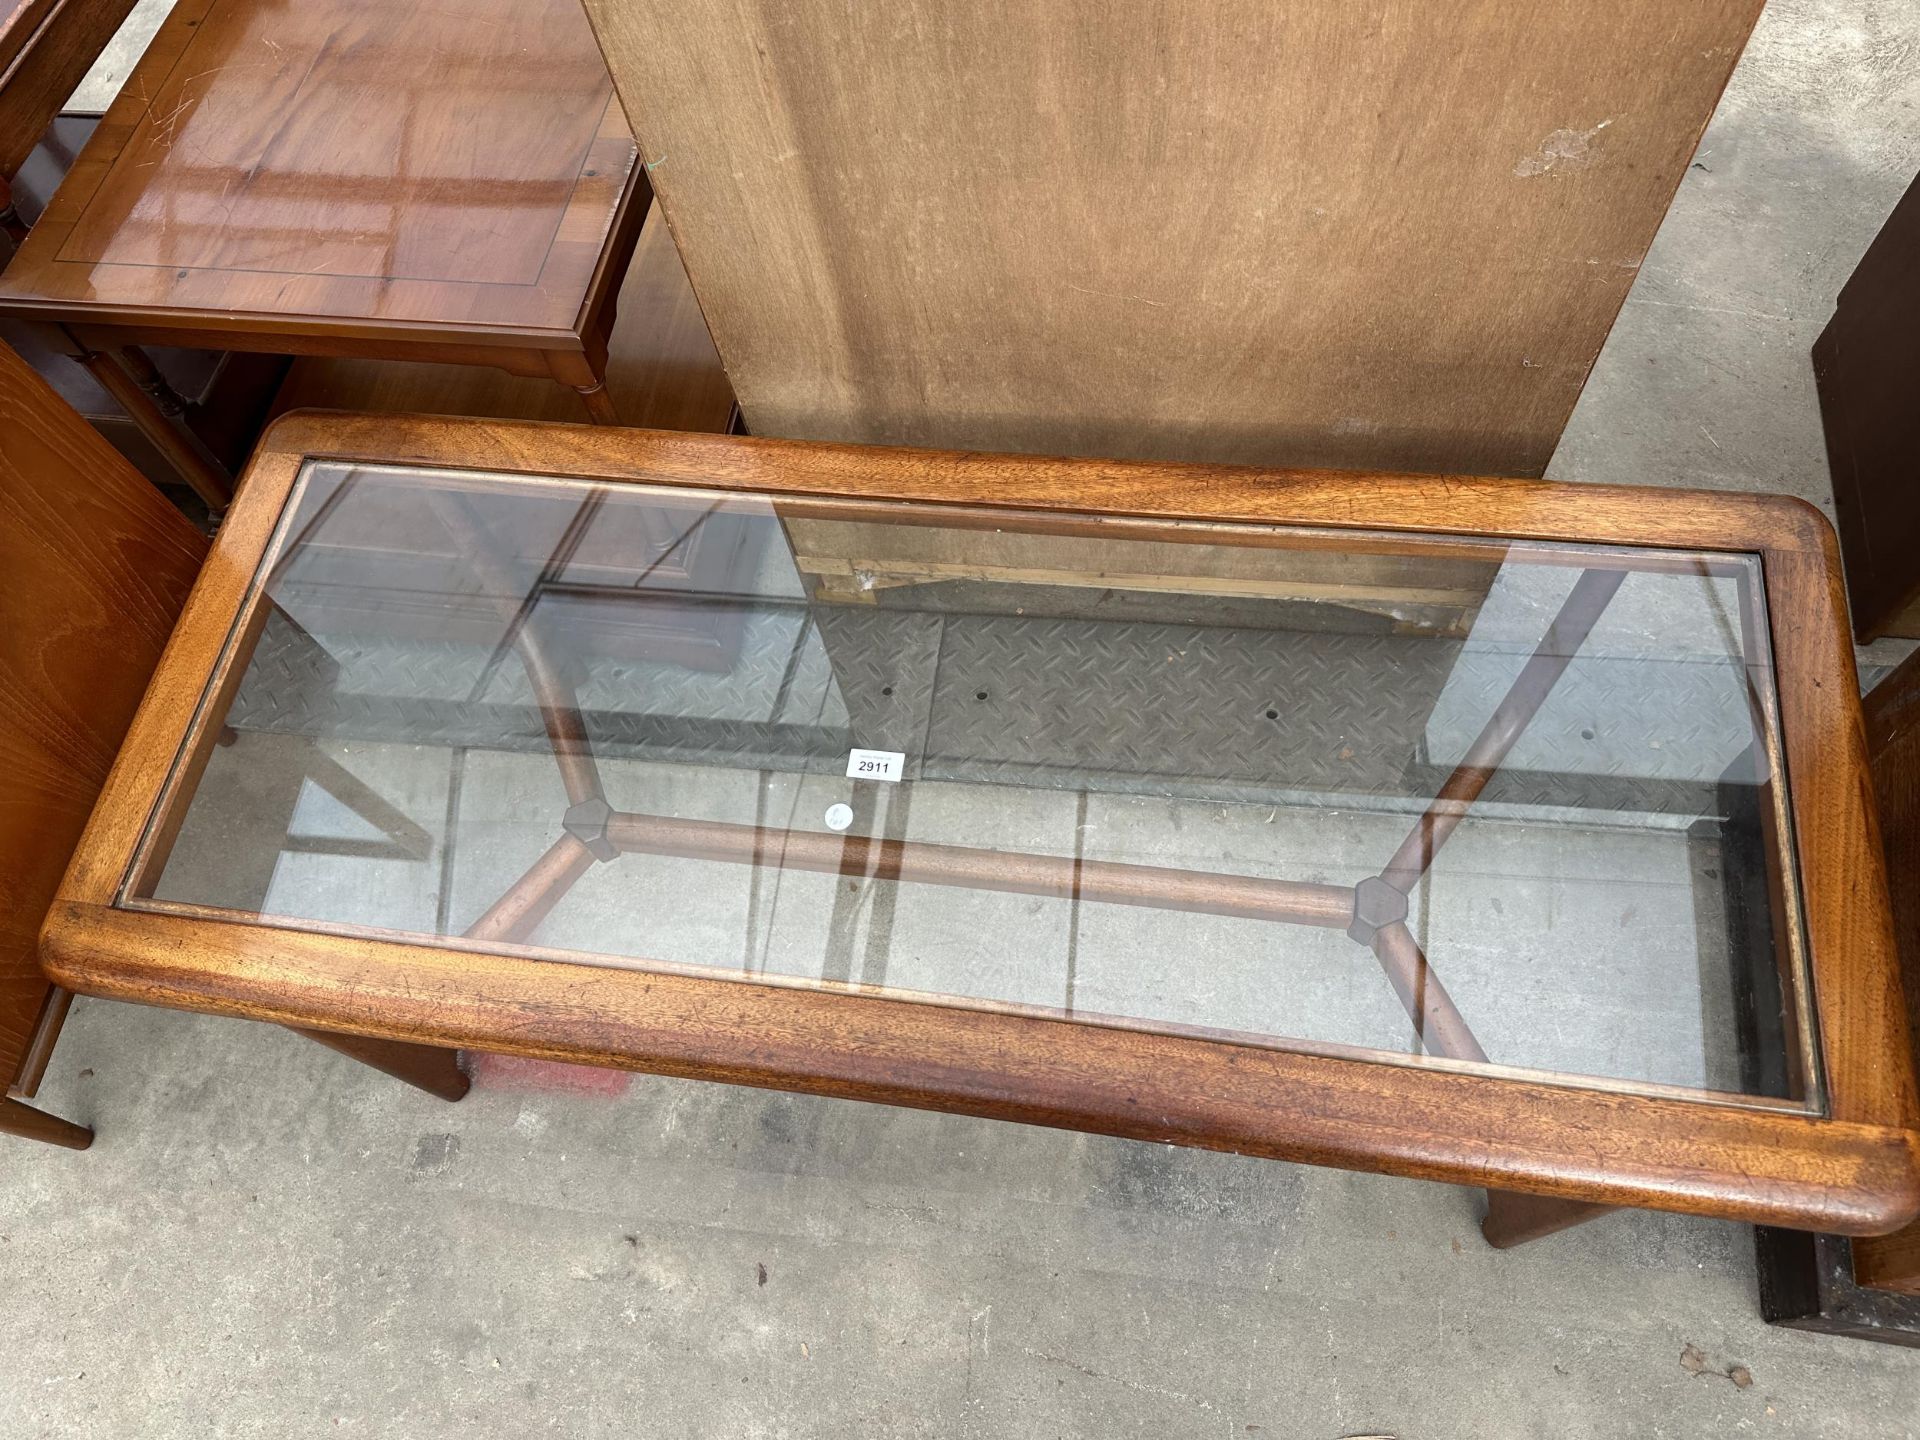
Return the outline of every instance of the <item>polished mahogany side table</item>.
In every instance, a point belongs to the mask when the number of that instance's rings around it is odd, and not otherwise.
[[[177,422],[182,405],[138,347],[145,345],[485,365],[574,387],[596,423],[616,419],[603,382],[617,294],[652,193],[579,0],[443,0],[421,7],[368,0],[180,0],[0,280],[0,314],[46,324],[51,339],[86,364],[210,505],[224,506],[231,480]]]
[[[1031,459],[559,426],[307,413],[283,419],[265,439],[110,779],[42,937],[49,974],[76,991],[432,1046],[467,1047],[904,1104],[1490,1188],[1489,1239],[1508,1244],[1623,1204],[1862,1234],[1895,1228],[1920,1210],[1914,1090],[1831,530],[1796,501],[1514,481]]]

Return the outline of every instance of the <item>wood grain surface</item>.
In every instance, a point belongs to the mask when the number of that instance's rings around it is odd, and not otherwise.
[[[29,39],[37,30],[48,12],[55,8],[55,0],[0,0],[0,73],[4,71],[25,47]]]
[[[35,961],[37,931],[204,554],[206,543],[152,486],[6,346],[0,344],[0,1093],[14,1081],[47,998],[48,986]]]
[[[988,1011],[952,1009],[894,999],[512,957],[74,905],[61,907],[48,931],[47,962],[64,981],[121,999],[435,1044],[906,1105],[1283,1159],[1545,1194],[1864,1233],[1903,1223],[1920,1207],[1920,1151],[1910,1133],[1790,1115],[1257,1048]]]
[[[0,0],[0,187],[16,173],[130,11],[135,0]]]
[[[650,428],[724,433],[734,408],[733,394],[657,205],[648,217],[618,295],[617,312],[609,340],[606,383],[623,423]],[[544,381],[477,367],[315,357],[296,360],[275,404],[279,411],[316,408],[578,422],[584,417],[579,398]]]
[[[179,0],[0,283],[0,311],[41,319],[195,332],[370,340],[415,338],[580,350],[583,313],[623,203],[646,207],[646,183],[602,61],[576,0],[442,0],[427,7],[344,0],[285,5],[259,0]],[[228,345],[296,354],[297,345]]]
[[[1541,473],[1760,8],[1760,0],[1482,0],[1208,4],[911,0],[879,6],[781,0],[585,0],[650,172],[754,434],[1064,454],[1531,475]]]
[[[882,449],[523,423],[301,413],[282,418],[264,441],[88,827],[43,938],[43,959],[61,982],[84,992],[431,1044],[464,1046],[915,1105],[1610,1204],[1637,1204],[1849,1233],[1893,1231],[1920,1213],[1920,1136],[1854,677],[1831,530],[1813,508],[1789,499],[1399,474],[1274,471]],[[1313,1046],[1285,1051],[1211,1035],[1154,1033],[1001,1009],[884,997],[828,985],[753,983],[642,960],[590,963],[498,943],[270,927],[203,912],[118,909],[113,902],[150,816],[182,813],[164,794],[177,755],[186,779],[213,744],[218,701],[192,720],[203,692],[226,693],[240,672],[227,645],[251,581],[306,456],[822,497],[919,501],[976,524],[1017,505],[1083,524],[1103,515],[1324,527],[1327,543],[1458,550],[1457,535],[1760,554],[1775,636],[1785,757],[1827,1095],[1823,1111],[1567,1084],[1452,1060],[1383,1065]]]
[[[1869,692],[1865,701],[1865,716],[1889,875],[1895,928],[1915,1053],[1920,1055],[1920,652],[1916,652]],[[1920,1295],[1920,1222],[1887,1236],[1859,1242],[1854,1249],[1855,1279],[1863,1285]]]

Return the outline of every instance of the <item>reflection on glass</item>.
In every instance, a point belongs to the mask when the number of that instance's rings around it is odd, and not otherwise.
[[[245,620],[129,882],[123,904],[246,911],[289,926],[383,931],[509,947],[572,963],[680,967],[772,982],[833,985],[1410,1063],[1486,1064],[1566,1078],[1818,1107],[1760,573],[1752,557],[1242,526],[1126,522],[311,463],[296,490]]]
[[[168,36],[180,49],[145,108],[115,128],[113,160],[58,243],[57,262],[86,300],[151,304],[164,293],[187,305],[224,309],[233,292],[208,289],[207,272],[276,279],[251,293],[267,309],[336,304],[348,293],[377,313],[459,318],[422,285],[535,286],[548,270],[568,207],[579,190],[611,98],[611,79],[577,0],[394,6],[381,0],[335,0],[329,4],[216,4]],[[382,282],[379,288],[297,286],[291,277]],[[512,301],[482,295],[482,307]]]

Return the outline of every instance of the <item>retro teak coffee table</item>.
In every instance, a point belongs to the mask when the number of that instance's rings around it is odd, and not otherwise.
[[[1488,1234],[1506,1244],[1622,1203],[1861,1233],[1894,1228],[1920,1207],[1911,1079],[1830,531],[1795,501],[1466,479],[1258,472],[895,451],[571,427],[300,415],[278,425],[258,456],[101,802],[43,940],[49,971],[74,990],[428,1045],[495,1050],[914,1105],[1525,1192],[1495,1196]]]

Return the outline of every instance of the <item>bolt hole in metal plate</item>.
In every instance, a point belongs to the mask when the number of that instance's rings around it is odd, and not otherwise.
[[[1811,1110],[1820,1106],[1759,563],[1750,556],[1185,523],[1080,522],[1003,512],[314,463],[297,484],[258,580],[261,600],[206,703],[234,738],[175,774],[122,893],[124,906],[238,911],[289,926],[512,944],[562,963],[691,967],[752,982],[865,987],[934,1003],[1002,1007],[1407,1063],[1493,1066],[1593,1083]]]

